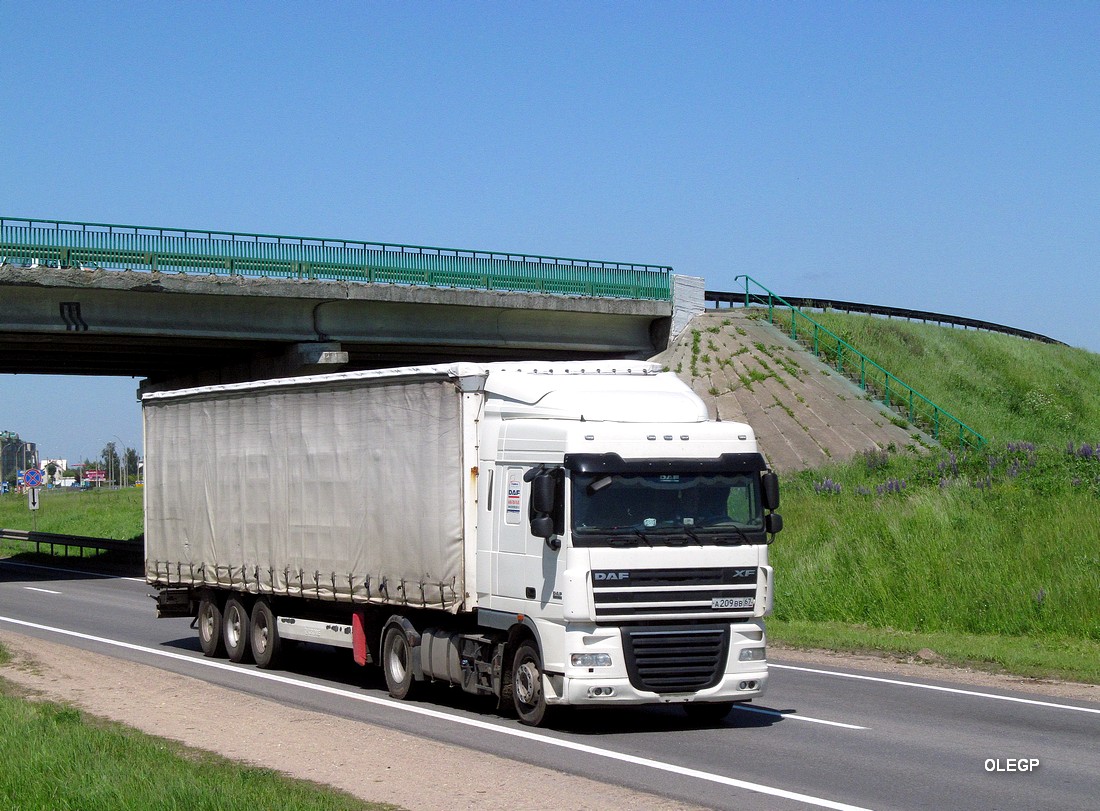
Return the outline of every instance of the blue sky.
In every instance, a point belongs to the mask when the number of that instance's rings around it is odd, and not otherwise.
[[[318,236],[667,264],[721,291],[746,272],[778,293],[838,298],[964,315],[1030,329],[1100,353],[1100,273],[1100,4],[1082,2],[548,3],[0,3],[5,45],[1,66],[0,215]],[[141,432],[134,380],[0,376],[0,430],[15,430],[53,457],[95,457],[107,441],[138,445]]]

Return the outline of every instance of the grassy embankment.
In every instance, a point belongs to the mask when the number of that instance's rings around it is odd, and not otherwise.
[[[1057,677],[1100,683],[1100,397],[1100,356],[1080,350],[1036,343],[1014,337],[827,312],[813,317],[991,441],[981,452],[939,451],[920,456],[902,452],[868,453],[849,463],[787,477],[783,496],[784,532],[773,549],[778,581],[773,639],[794,645],[913,654],[927,647],[948,661],[1039,677]]]

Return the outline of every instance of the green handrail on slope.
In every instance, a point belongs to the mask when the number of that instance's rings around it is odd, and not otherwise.
[[[799,342],[799,323],[805,321],[803,334],[812,329],[812,340],[807,337],[802,340],[811,346],[815,355],[832,363],[838,372],[845,374],[857,382],[861,389],[872,393],[891,410],[900,408],[911,423],[927,431],[938,441],[957,439],[960,444],[979,449],[988,441],[980,434],[928,399],[802,311],[747,275],[738,275],[734,281],[745,279],[745,307],[767,304],[769,324],[775,324],[775,311],[777,304],[790,313],[790,338]],[[750,283],[760,289],[765,295],[750,292]],[[859,367],[858,381],[853,367],[858,361]],[[945,426],[950,433],[944,435]]]
[[[668,301],[672,298],[671,267],[513,253],[440,248],[350,240],[18,218],[0,217],[0,259],[17,264],[122,269],[155,272],[193,273],[441,287]]]

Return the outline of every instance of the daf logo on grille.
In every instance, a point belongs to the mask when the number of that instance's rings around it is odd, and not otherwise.
[[[737,569],[733,571],[733,576],[736,578],[747,578],[752,577],[756,575],[756,569]]]
[[[603,572],[602,571],[592,573],[595,581],[623,581],[628,580],[630,576],[630,572]]]

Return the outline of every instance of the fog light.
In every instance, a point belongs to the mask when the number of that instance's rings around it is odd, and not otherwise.
[[[610,654],[606,653],[587,653],[581,654],[575,653],[571,655],[571,665],[575,667],[608,667],[612,666],[612,660]]]
[[[745,648],[740,651],[739,660],[743,662],[750,661],[765,661],[765,647],[755,647],[753,648]]]
[[[593,687],[588,689],[588,693],[589,697],[597,697],[610,696],[614,694],[614,688],[610,687]]]

